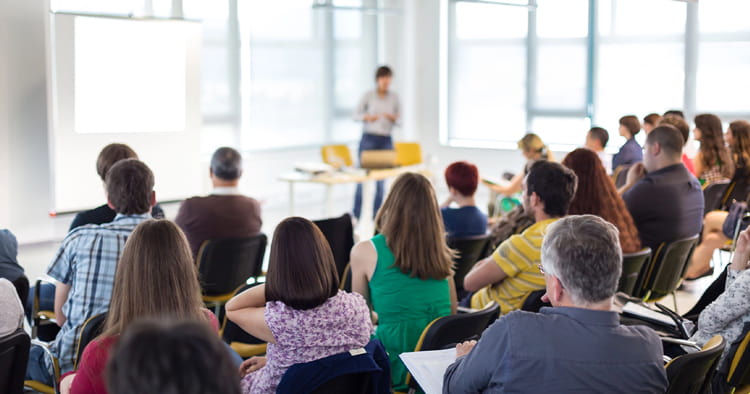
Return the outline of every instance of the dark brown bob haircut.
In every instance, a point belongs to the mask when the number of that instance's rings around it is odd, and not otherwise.
[[[619,118],[619,124],[627,128],[632,137],[638,134],[641,130],[641,126],[640,122],[636,116],[632,115],[627,115]]]
[[[336,295],[338,291],[339,279],[333,255],[328,242],[318,227],[309,220],[299,217],[291,217],[282,221],[276,228],[272,242],[268,269],[265,285],[265,296],[267,301],[279,301],[294,309],[301,310],[308,310],[323,304],[327,300]]]
[[[104,182],[109,169],[118,161],[131,158],[138,159],[138,157],[134,150],[127,145],[120,143],[113,143],[104,147],[99,154],[96,165],[97,173]]]
[[[679,130],[683,138],[685,144],[689,141],[690,129],[688,123],[682,118],[678,116],[674,115],[667,115],[661,118],[657,126],[669,125],[673,126]]]
[[[151,196],[154,186],[154,175],[146,164],[136,159],[125,159],[114,164],[107,173],[105,180],[108,201],[113,205],[116,212],[127,215],[142,214],[150,212],[151,208]]]

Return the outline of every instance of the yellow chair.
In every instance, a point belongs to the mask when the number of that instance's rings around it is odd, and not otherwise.
[[[24,387],[28,388],[40,393],[49,394],[54,394],[58,392],[57,384],[60,378],[60,372],[58,360],[53,355],[45,343],[32,339],[31,341],[32,345],[36,345],[42,348],[46,354],[53,362],[53,387],[37,381],[31,380],[24,380]]]
[[[398,166],[407,166],[419,164],[423,163],[422,156],[421,147],[419,143],[403,142],[398,142],[394,144],[394,149],[396,153],[396,160],[395,164]]]
[[[678,393],[699,393],[710,392],[709,389],[719,359],[726,345],[726,341],[720,335],[716,335],[709,340],[698,352],[690,353],[677,357],[669,361],[665,366],[669,384],[666,394]]]
[[[745,335],[734,355],[731,359],[730,368],[728,373],[727,382],[730,387],[732,393],[750,393],[750,351],[747,350],[750,348],[750,332],[745,334]]]
[[[348,145],[326,145],[321,148],[322,161],[336,168],[345,167],[349,167],[353,165],[353,160]]]

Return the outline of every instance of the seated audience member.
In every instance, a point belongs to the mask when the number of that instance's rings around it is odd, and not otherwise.
[[[378,318],[378,327],[374,337],[380,340],[390,356],[392,382],[395,391],[407,391],[405,367],[398,357],[400,353],[413,351],[425,327],[434,319],[456,313],[456,295],[452,268],[453,251],[448,248],[438,205],[434,191],[428,179],[421,175],[413,173],[406,173],[399,176],[393,183],[390,191],[376,218],[376,227],[379,233],[371,239],[358,243],[351,252],[352,290],[366,297]]]
[[[685,117],[683,111],[679,110],[677,110],[671,109],[673,110],[668,110],[662,115],[663,117],[670,116],[675,116],[681,119],[685,120]]]
[[[103,183],[109,169],[117,162],[124,159],[138,159],[137,154],[127,145],[119,143],[113,143],[104,147],[98,156],[96,166],[97,172]],[[107,204],[104,204],[96,208],[90,210],[77,213],[73,221],[70,226],[69,231],[81,226],[88,224],[102,224],[112,222],[118,213]],[[157,218],[164,218],[164,213],[159,205],[155,205],[151,211],[152,217]]]
[[[125,332],[113,349],[113,356],[106,369],[108,393],[115,394],[169,393],[192,394],[240,394],[240,389],[237,374],[225,347],[215,334],[202,323],[194,321],[160,321],[152,320],[135,322]]]
[[[643,129],[646,134],[650,133],[659,123],[662,117],[662,116],[656,113],[652,113],[644,117],[642,127],[643,125]]]
[[[632,165],[643,160],[642,148],[635,139],[635,135],[639,133],[641,129],[640,123],[637,117],[632,115],[628,115],[620,118],[619,123],[619,134],[627,139],[626,143],[621,147],[618,153],[614,155],[612,162],[612,168],[613,172],[618,166],[628,165]]]
[[[464,161],[453,163],[446,168],[445,177],[449,192],[449,197],[441,206],[441,213],[447,234],[451,237],[465,237],[481,235],[487,233],[487,216],[478,209],[475,202],[474,195],[478,185],[479,174],[476,166]],[[457,204],[457,208],[449,207],[453,203]]]
[[[13,283],[17,290],[20,290],[20,281],[25,280],[24,270],[19,264],[17,260],[18,250],[18,243],[15,237],[9,230],[5,229],[0,231],[0,278],[4,278]],[[19,297],[26,299],[26,294],[19,293]],[[28,293],[28,287],[24,285],[22,289]]]
[[[599,127],[592,127],[587,134],[585,148],[589,149],[596,153],[605,169],[607,175],[612,174],[612,156],[604,151],[604,149],[609,139],[608,133],[606,129]]]
[[[611,310],[622,267],[617,228],[595,215],[565,217],[551,225],[542,245],[542,262],[538,267],[544,274],[547,298],[553,307],[541,309],[540,313],[517,311],[501,317],[483,333],[479,342],[466,342],[457,346],[455,362],[447,368],[444,377],[443,393],[516,392],[539,392],[552,391],[564,393],[581,392],[664,393],[668,383],[663,363],[661,341],[655,332],[644,326],[625,326],[620,324],[617,312]]]
[[[143,163],[134,159],[120,160],[107,172],[106,181],[108,201],[118,214],[111,223],[79,227],[70,232],[63,241],[55,258],[48,268],[47,274],[57,281],[55,292],[54,310],[57,322],[62,328],[50,345],[51,352],[58,360],[61,373],[69,372],[72,368],[76,349],[76,338],[82,324],[90,317],[108,311],[117,263],[126,239],[137,225],[150,218],[151,208],[155,205],[154,178],[150,169]],[[34,380],[51,385],[53,377],[51,363],[41,348],[32,345],[26,379]]]
[[[663,125],[656,128],[647,136],[644,154],[644,161],[635,165],[629,170],[626,185],[621,188],[622,196],[638,230],[642,246],[648,247],[654,250],[663,242],[670,242],[689,237],[699,233],[703,216],[704,202],[702,189],[697,179],[689,173],[681,161],[683,140],[678,129],[668,125]]]
[[[222,147],[213,154],[209,173],[213,187],[211,194],[204,197],[193,197],[184,201],[180,207],[175,220],[187,237],[194,257],[196,258],[202,243],[207,240],[229,237],[247,237],[260,233],[262,222],[259,202],[252,198],[242,195],[238,188],[239,181],[242,174],[242,158],[239,152],[232,148]]]
[[[597,157],[592,151],[585,149],[576,149],[568,154],[563,161],[562,164],[573,171],[578,178],[577,190],[568,210],[568,215],[579,215],[590,214],[598,216],[615,225],[619,231],[619,240],[623,253],[633,253],[641,250],[640,240],[636,226],[622,199],[610,178],[606,175],[603,167]]]
[[[690,135],[690,131],[689,126],[686,121],[682,118],[674,115],[667,115],[662,117],[658,125],[669,125],[673,126],[679,130],[683,137],[684,142],[683,145],[683,151],[681,159],[683,163],[688,170],[691,174],[695,175],[695,171],[692,159],[690,159],[684,151],[684,146],[688,143]]]
[[[218,322],[213,314],[203,307],[197,272],[185,237],[173,221],[163,220],[147,220],[138,225],[128,238],[117,266],[110,305],[102,334],[86,346],[79,362],[77,371],[63,377],[61,386],[70,386],[71,394],[82,393],[106,394],[104,371],[112,347],[117,343],[122,333],[127,331],[130,324],[139,319],[148,318],[162,318],[166,316],[203,322],[205,326],[213,328],[214,334],[218,333]],[[154,387],[148,391],[157,392]]]
[[[309,220],[297,217],[284,219],[276,228],[271,246],[269,265],[265,283],[251,288],[236,296],[225,305],[228,318],[253,336],[268,342],[267,357],[253,357],[245,361],[240,368],[240,374],[244,376],[241,383],[242,393],[273,393],[287,369],[294,364],[308,362],[364,346],[369,342],[372,331],[372,324],[367,303],[361,295],[338,290],[339,280],[332,252],[322,232]]]
[[[11,282],[4,278],[0,278],[0,338],[6,337],[16,331],[18,328],[23,327],[23,321],[24,311],[15,288]]]
[[[695,121],[694,138],[700,142],[700,148],[696,156],[693,161],[696,176],[703,184],[707,185],[719,181],[731,179],[734,173],[735,168],[732,160],[730,151],[725,145],[722,133],[722,125],[720,120],[716,115],[710,114],[703,114],[695,117]]]
[[[521,191],[521,183],[528,171],[529,166],[535,162],[541,160],[554,160],[550,151],[538,135],[531,133],[527,133],[522,139],[518,141],[518,147],[524,157],[527,161],[522,171],[516,174],[507,185],[501,185],[482,181],[495,193],[506,196],[512,195]]]
[[[725,243],[734,237],[733,233],[727,234],[723,233],[723,226],[728,215],[728,211],[713,211],[706,214],[703,223],[701,242],[695,249],[691,258],[691,262],[686,272],[685,279],[695,279],[711,271],[710,261],[715,249],[722,247]],[[726,134],[726,139],[732,152],[733,160],[736,165],[735,173],[733,179],[739,183],[746,182],[750,176],[748,166],[750,162],[750,122],[739,120],[731,123]],[[730,227],[734,228],[734,224]]]
[[[540,249],[549,225],[567,214],[569,206],[576,192],[577,178],[573,171],[556,162],[540,161],[531,166],[529,173],[524,180],[524,189],[523,204],[526,211],[533,212],[536,223],[520,234],[513,235],[499,246],[491,256],[478,262],[464,278],[464,290],[475,292],[471,298],[470,307],[477,309],[482,308],[492,301],[497,301],[503,314],[521,308],[524,299],[530,293],[544,288],[544,279],[537,266],[540,261]]]

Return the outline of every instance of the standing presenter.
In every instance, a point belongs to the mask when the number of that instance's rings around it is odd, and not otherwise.
[[[380,66],[375,73],[376,89],[364,94],[357,107],[354,116],[355,120],[363,122],[363,132],[358,151],[360,158],[363,150],[389,150],[393,149],[392,131],[394,126],[398,124],[400,113],[400,106],[399,99],[395,92],[389,90],[392,79],[392,70],[386,66]],[[375,198],[373,208],[373,215],[377,212],[382,203],[384,192],[384,181],[377,181]],[[362,201],[362,184],[356,186],[355,201],[353,211],[355,218],[360,219]]]

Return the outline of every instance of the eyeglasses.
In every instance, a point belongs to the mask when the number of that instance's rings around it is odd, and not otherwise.
[[[538,265],[537,263],[538,268],[540,272],[540,273],[545,274],[546,274],[546,273],[542,264],[543,263],[539,263]]]

